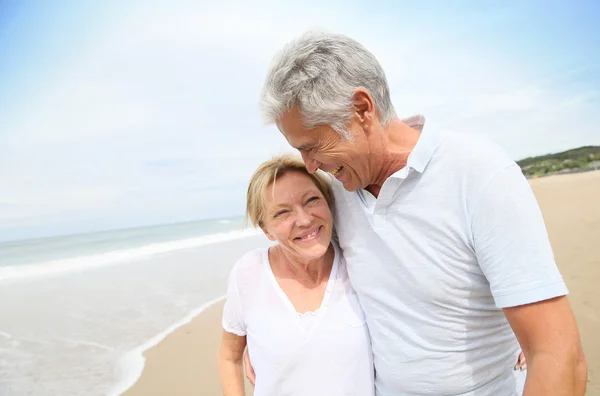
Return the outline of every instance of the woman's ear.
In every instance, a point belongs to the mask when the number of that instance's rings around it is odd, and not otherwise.
[[[272,241],[276,241],[276,238],[271,234],[268,231],[264,226],[261,226],[261,228],[263,232],[268,239]]]

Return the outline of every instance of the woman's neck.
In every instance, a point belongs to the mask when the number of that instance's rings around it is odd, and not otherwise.
[[[283,278],[293,278],[307,286],[315,286],[321,284],[324,280],[329,278],[335,255],[333,245],[330,244],[328,249],[324,255],[316,259],[309,260],[305,260],[289,252],[286,252],[282,247],[278,245],[272,248],[272,266],[276,276]]]

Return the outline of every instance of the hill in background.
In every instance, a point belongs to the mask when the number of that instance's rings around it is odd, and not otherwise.
[[[586,146],[569,150],[563,152],[527,158],[517,161],[526,177],[537,177],[555,174],[577,172],[600,169],[600,146]]]

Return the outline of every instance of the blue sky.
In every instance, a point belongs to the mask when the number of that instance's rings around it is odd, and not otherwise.
[[[422,112],[427,118],[426,128],[448,129],[483,135],[499,143],[516,159],[600,142],[600,7],[596,1],[471,1],[382,1],[366,2],[350,1],[260,2],[148,1],[130,2],[0,1],[0,240],[44,236],[242,214],[247,180],[256,166],[271,155],[290,150],[275,128],[261,126],[256,102],[270,58],[282,44],[313,26],[347,34],[364,43],[381,61],[387,73],[396,110],[402,117]]]

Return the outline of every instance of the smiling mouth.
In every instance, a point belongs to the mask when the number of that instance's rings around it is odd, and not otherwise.
[[[342,171],[343,167],[341,164],[340,166],[339,166],[333,170],[328,173],[332,174],[334,176],[336,176]]]
[[[294,238],[295,240],[302,241],[309,241],[314,239],[319,236],[323,226],[319,226],[319,227],[315,229],[315,230],[308,234],[304,235],[303,236]]]

